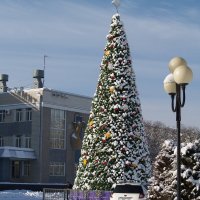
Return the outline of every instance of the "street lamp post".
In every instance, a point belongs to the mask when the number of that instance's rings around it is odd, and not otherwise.
[[[171,102],[172,112],[176,112],[177,132],[177,200],[181,200],[181,139],[180,135],[181,125],[181,107],[183,107],[185,103],[185,90],[186,86],[192,79],[192,71],[187,65],[187,63],[183,58],[179,57],[174,57],[169,63],[169,68],[171,73],[165,77],[164,82],[164,88],[167,93],[171,96]]]

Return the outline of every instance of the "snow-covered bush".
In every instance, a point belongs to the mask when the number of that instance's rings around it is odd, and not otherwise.
[[[177,183],[176,178],[176,145],[172,140],[168,140],[164,142],[162,149],[156,158],[156,160],[154,165],[153,176],[150,181],[149,192],[149,200],[160,200],[158,199],[167,200],[176,200]],[[187,200],[200,200],[200,140],[196,140],[195,142],[191,143],[182,143],[181,146],[181,195],[182,199]]]

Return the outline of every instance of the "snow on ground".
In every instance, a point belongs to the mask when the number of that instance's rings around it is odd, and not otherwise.
[[[6,190],[4,191],[0,191],[0,200],[42,200],[43,197],[43,193],[41,192],[35,192],[24,190]]]

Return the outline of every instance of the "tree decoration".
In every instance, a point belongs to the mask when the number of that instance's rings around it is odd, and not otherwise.
[[[92,121],[91,119],[89,122],[89,127],[92,128],[94,123],[93,119]]]
[[[115,91],[115,86],[111,86],[109,89],[111,94],[112,93]]]
[[[106,140],[107,139],[110,139],[111,137],[111,133],[109,132],[108,131],[105,135]]]
[[[84,159],[83,162],[83,163],[84,168],[87,164],[87,159]]]
[[[105,50],[105,55],[108,56],[110,55],[110,51],[108,49],[106,52]]]
[[[106,141],[107,140],[103,138],[102,141],[102,143],[105,143]]]
[[[148,145],[144,128],[140,102],[135,81],[135,75],[132,68],[130,52],[124,29],[119,14],[115,14],[112,18],[111,27],[110,31],[108,35],[103,58],[101,63],[99,79],[92,103],[90,119],[84,136],[80,160],[74,185],[74,189],[88,190],[92,189],[99,190],[111,190],[115,184],[125,180],[132,182],[140,183],[146,185],[147,181],[150,176],[151,165],[149,157]],[[88,164],[84,165],[82,161],[85,157],[85,152],[87,152],[87,159],[89,158]]]

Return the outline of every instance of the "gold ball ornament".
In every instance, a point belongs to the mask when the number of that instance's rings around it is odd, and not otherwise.
[[[115,87],[113,86],[112,85],[109,89],[112,94],[115,90]]]
[[[87,164],[87,160],[85,159],[84,158],[83,162],[84,168]]]
[[[92,120],[90,121],[89,122],[89,127],[92,128],[94,123],[94,121]]]
[[[108,131],[105,135],[106,140],[107,139],[111,138],[111,133],[109,132]]]
[[[110,52],[108,49],[106,52],[105,50],[105,55],[108,56],[109,56]]]

